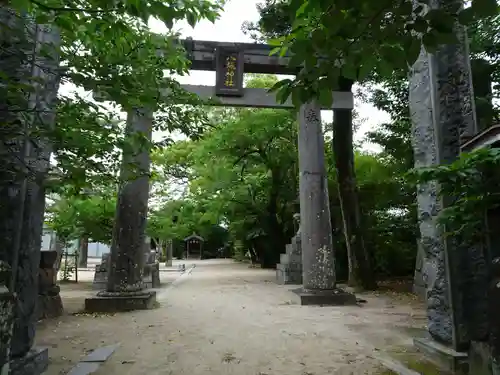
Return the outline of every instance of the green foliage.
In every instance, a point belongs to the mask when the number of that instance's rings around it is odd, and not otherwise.
[[[211,224],[226,223],[233,240],[239,240],[251,247],[270,265],[276,263],[276,259],[287,241],[292,235],[292,217],[297,197],[296,140],[297,131],[294,114],[288,111],[268,110],[233,110],[229,116],[212,116],[212,130],[206,132],[202,138],[196,141],[184,141],[166,149],[161,154],[155,156],[156,163],[161,163],[164,173],[177,177],[189,178],[189,200],[195,203],[189,205],[187,199],[179,203],[183,211],[191,210],[197,214],[189,214],[191,224],[194,216],[198,215],[199,219],[194,221],[199,229],[202,219]],[[168,223],[158,225],[167,231],[175,230],[187,235],[188,229],[184,229],[183,213],[178,209],[178,221],[174,227],[171,219],[174,214],[166,214]],[[170,234],[180,236],[179,232]],[[175,204],[169,203],[172,208]]]
[[[152,211],[149,216],[147,232],[149,236],[164,240],[169,239],[174,240],[174,255],[180,258],[185,250],[183,239],[195,233],[205,239],[203,246],[203,254],[205,258],[209,258],[216,257],[219,249],[224,247],[228,240],[228,235],[227,230],[218,224],[218,219],[214,213],[210,211],[199,202],[189,199],[167,201],[160,209]]]
[[[48,224],[57,234],[63,241],[68,241],[87,237],[93,241],[107,244],[111,243],[112,232],[116,205],[116,197],[114,193],[108,193],[102,192],[98,195],[76,196],[70,196],[59,199],[48,209],[49,217]]]
[[[264,42],[269,39],[276,38],[286,35],[292,30],[292,16],[289,12],[289,7],[287,1],[265,0],[265,2],[257,5],[257,9],[260,16],[259,22],[245,22],[242,28],[245,33],[250,35],[255,41]]]
[[[78,194],[84,189],[92,188],[106,181],[110,183],[117,182],[117,173],[119,169],[120,154],[117,146],[123,143],[122,126],[99,106],[78,97],[74,99],[60,98],[56,123],[51,135],[54,146],[54,160],[57,166],[53,171],[48,187],[54,192],[64,194],[70,193],[64,189],[71,188],[74,194]]]
[[[57,169],[53,170],[50,186],[59,192],[61,185],[65,189],[72,188],[77,195],[83,188],[92,188],[96,179],[116,180],[119,160],[119,150],[125,146],[122,138],[123,124],[118,118],[117,110],[127,111],[136,107],[144,107],[157,111],[153,125],[154,130],[171,131],[178,130],[187,135],[199,133],[205,112],[200,108],[176,105],[175,103],[194,104],[200,102],[196,98],[182,90],[178,82],[172,78],[173,74],[183,75],[188,72],[189,62],[182,47],[178,42],[178,35],[172,28],[175,22],[185,20],[193,26],[202,19],[215,20],[224,1],[193,0],[185,1],[150,1],[134,0],[104,1],[20,0],[8,4],[21,13],[32,15],[38,22],[55,28],[61,37],[61,46],[55,51],[61,61],[61,83],[72,83],[81,88],[93,92],[97,99],[110,101],[112,107],[93,104],[86,96],[60,95],[56,127],[47,134],[53,146]],[[162,35],[151,32],[147,24],[151,17],[161,21],[167,26],[168,31]],[[16,85],[9,85],[9,91],[20,90]],[[48,46],[41,52],[48,57]],[[47,129],[33,129],[34,133]]]
[[[211,116],[213,128],[196,141],[182,141],[156,152],[154,158],[156,166],[162,179],[175,178],[188,182],[189,190],[184,198],[170,201],[159,211],[151,215],[150,228],[157,227],[156,233],[175,238],[183,238],[195,231],[199,234],[203,229],[200,217],[209,218],[208,223],[223,223],[229,231],[230,239],[234,244],[234,255],[240,260],[249,259],[270,265],[277,261],[277,256],[295,233],[293,214],[298,211],[297,125],[294,112],[279,110],[243,110],[217,111],[217,116]],[[372,154],[356,152],[356,170],[360,192],[360,199],[367,221],[368,245],[376,261],[376,272],[385,275],[406,275],[412,272],[416,253],[415,220],[414,211],[408,212],[414,198],[414,187],[408,199],[401,175],[403,168],[396,161],[397,153],[392,159],[387,155]],[[329,165],[329,191],[340,278],[347,268],[340,211],[334,169]],[[327,148],[327,160],[331,160],[331,148]]]
[[[500,177],[497,172],[500,164],[500,148],[485,148],[467,154],[463,154],[455,162],[448,165],[442,165],[431,168],[423,168],[412,171],[409,176],[413,182],[435,184],[439,187],[439,193],[448,203],[439,216],[438,221],[445,229],[445,233],[459,236],[464,239],[479,240],[484,233],[482,229],[484,225],[484,214],[489,210],[494,210],[500,206],[500,196],[498,192]]]
[[[61,263],[60,272],[61,270],[62,274],[61,281],[65,282],[69,282],[73,275],[77,276],[78,269],[77,268],[77,260],[78,262],[77,254],[69,254],[67,248],[62,255],[63,259]]]
[[[399,165],[390,161],[390,159],[378,154],[357,151],[355,155],[355,171],[357,178],[359,193],[359,199],[362,209],[365,231],[365,241],[372,258],[375,271],[379,277],[406,276],[412,273],[415,265],[417,231],[415,205],[415,190],[414,185],[405,182]],[[345,246],[345,239],[342,233],[342,219],[334,166],[329,166],[329,189],[335,245],[337,250],[337,273],[339,278],[347,280],[347,256]],[[332,150],[327,150],[327,159],[331,160],[330,154]]]
[[[442,8],[425,11],[428,1],[390,0],[379,2],[367,0],[355,2],[341,1],[327,2],[319,0],[282,0],[265,3],[260,9],[261,19],[258,24],[247,24],[246,29],[252,32],[260,31],[281,54],[289,52],[293,55],[289,64],[299,70],[295,80],[274,88],[281,92],[278,96],[284,100],[291,94],[295,103],[301,103],[313,98],[319,99],[329,97],[321,94],[338,87],[340,77],[355,81],[363,81],[374,74],[384,78],[389,78],[396,72],[406,71],[416,60],[423,46],[429,52],[435,51],[439,45],[457,42],[456,24],[468,25],[482,18],[490,18],[498,14],[498,6],[496,0],[473,0],[470,8],[462,9],[462,1],[451,2]]]

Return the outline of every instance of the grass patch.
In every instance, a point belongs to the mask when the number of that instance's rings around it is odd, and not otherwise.
[[[377,371],[376,375],[400,375],[395,372],[391,370],[387,369],[383,368],[385,369],[381,369],[378,373]]]
[[[405,362],[409,369],[413,370],[423,375],[445,375],[446,373],[441,370],[434,364],[424,359],[411,358],[406,361]]]
[[[423,375],[453,375],[449,373],[442,370],[437,366],[433,363],[426,359],[425,355],[419,352],[415,351],[408,351],[404,349],[400,351],[393,351],[390,355],[400,362],[409,369]]]

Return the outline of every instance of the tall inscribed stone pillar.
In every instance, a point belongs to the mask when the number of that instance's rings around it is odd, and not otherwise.
[[[51,147],[50,140],[43,135],[51,132],[55,122],[57,94],[60,80],[59,63],[60,34],[57,29],[35,23],[33,19],[2,6],[0,10],[2,25],[0,36],[3,47],[0,52],[0,70],[7,80],[3,79],[2,96],[9,99],[0,102],[0,232],[0,306],[0,372],[12,374],[39,374],[44,372],[48,365],[48,349],[34,347],[37,317],[38,277],[42,231],[45,207],[45,181],[48,173]],[[26,85],[31,89],[20,89],[19,85]]]
[[[416,345],[424,349],[432,346],[435,350],[438,342],[457,352],[467,351],[471,339],[484,337],[487,333],[486,322],[487,305],[486,307],[487,279],[485,258],[481,247],[474,244],[465,244],[453,236],[443,236],[443,230],[437,223],[437,218],[442,209],[450,204],[451,197],[439,197],[439,187],[434,183],[419,185],[417,196],[421,246],[425,254],[422,269],[425,282],[427,303],[428,329],[431,336],[435,341],[423,340],[416,340]],[[455,30],[460,44],[441,46],[435,54],[429,54],[422,50],[419,58],[413,67],[410,79],[410,107],[413,124],[413,144],[416,168],[451,163],[459,157],[460,145],[477,132],[467,39],[464,28],[457,26]],[[452,6],[459,1],[438,0],[431,3],[434,8],[443,8]],[[442,353],[451,352],[443,347]]]

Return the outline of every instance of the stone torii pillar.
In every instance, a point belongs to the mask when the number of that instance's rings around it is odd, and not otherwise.
[[[308,103],[301,106],[299,113],[299,134],[298,138],[299,152],[300,196],[300,231],[302,247],[302,257],[303,287],[294,291],[299,295],[301,305],[335,305],[356,304],[355,296],[336,287],[335,263],[329,202],[328,185],[325,162],[324,147],[324,141],[322,129],[320,107],[317,103]]]

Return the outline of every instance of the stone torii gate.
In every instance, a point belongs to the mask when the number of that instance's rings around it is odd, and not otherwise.
[[[299,124],[299,140],[300,209],[301,223],[303,288],[297,290],[302,304],[333,304],[356,303],[355,297],[336,288],[335,264],[324,154],[324,143],[321,125],[320,109],[353,110],[353,96],[351,92],[332,91],[333,103],[331,108],[321,107],[316,103],[308,103],[301,106],[298,116]],[[274,94],[265,89],[243,87],[244,73],[271,74],[296,74],[297,70],[289,66],[290,56],[270,56],[272,48],[265,44],[211,42],[188,39],[181,42],[189,55],[191,62],[191,70],[207,70],[216,72],[216,86],[182,85],[184,89],[208,100],[211,105],[262,108],[295,108],[290,98],[284,103],[278,103]]]
[[[331,108],[322,108],[315,102],[303,104],[298,111],[299,133],[300,206],[302,251],[303,287],[297,291],[302,304],[336,305],[356,302],[355,296],[338,289],[336,285],[335,264],[324,153],[324,142],[321,124],[321,109],[332,109],[336,111],[351,111],[353,107],[353,93],[332,91],[333,103]],[[277,74],[297,74],[289,65],[290,56],[270,56],[271,47],[263,44],[210,42],[188,39],[179,41],[185,48],[192,63],[190,70],[216,71],[216,86],[182,85],[184,89],[197,95],[211,105],[263,108],[295,108],[290,99],[284,103],[277,102],[274,94],[265,89],[243,87],[244,73]],[[146,292],[141,287],[140,267],[130,268],[130,261],[141,264],[145,222],[149,186],[146,172],[143,176],[128,182],[120,189],[114,232],[119,235],[111,249],[110,272],[107,290],[94,298],[87,299],[86,307],[90,310],[110,310],[110,305],[123,305],[124,298],[133,300],[126,305],[130,308],[149,308],[155,292]],[[150,138],[153,113],[140,109],[127,114],[127,129],[129,133],[139,132]],[[150,159],[146,151],[134,156],[124,156],[124,162],[133,162],[149,173]],[[134,217],[145,217],[137,229],[130,225],[127,220]]]

